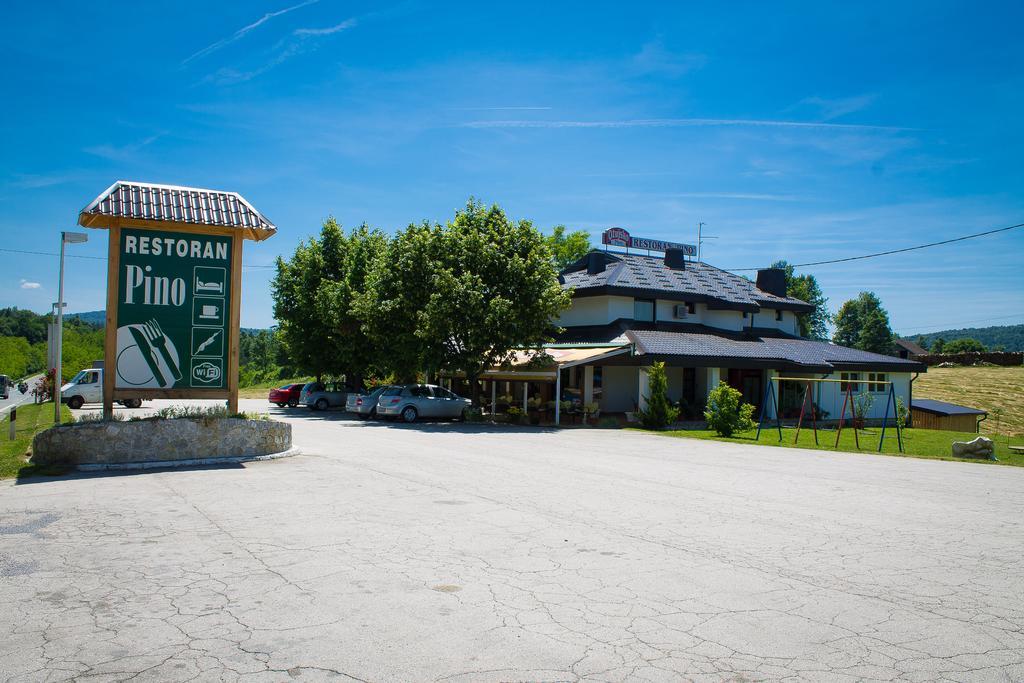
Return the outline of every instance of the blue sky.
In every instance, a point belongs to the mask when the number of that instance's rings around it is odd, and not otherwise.
[[[423,219],[445,220],[473,194],[547,230],[559,223],[593,233],[617,224],[643,236],[693,242],[698,220],[718,239],[706,244],[704,260],[724,268],[756,267],[781,257],[799,263],[896,248],[1024,222],[1024,55],[1018,47],[1023,4],[917,3],[692,3],[356,3],[333,0],[236,3],[24,3],[6,7],[2,62],[0,220],[1,248],[51,252],[59,246],[58,230],[73,229],[78,211],[115,179],[141,180],[239,191],[280,227],[273,240],[245,246],[242,321],[245,326],[272,325],[268,266],[332,214],[347,227],[366,222],[389,231]],[[879,294],[898,333],[1024,322],[1024,229],[996,236],[892,257],[812,268],[834,308],[863,289]],[[56,258],[1,252],[0,304],[45,311],[56,297]],[[103,261],[75,258],[67,266],[70,311],[103,308]],[[106,233],[90,230],[90,243],[71,247],[77,255],[103,257]]]

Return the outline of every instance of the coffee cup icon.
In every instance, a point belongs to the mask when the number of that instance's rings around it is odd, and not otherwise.
[[[207,305],[203,304],[201,308],[199,317],[208,320],[215,320],[219,319],[219,307],[215,305]]]

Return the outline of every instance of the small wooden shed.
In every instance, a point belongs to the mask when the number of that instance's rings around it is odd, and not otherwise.
[[[914,398],[911,403],[912,421],[913,427],[917,428],[964,432],[978,432],[980,422],[987,417],[987,412],[982,410],[936,400]]]

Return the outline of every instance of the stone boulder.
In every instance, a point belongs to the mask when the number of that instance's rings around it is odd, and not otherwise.
[[[980,436],[968,442],[961,442],[957,441],[952,443],[952,454],[954,457],[996,460],[994,441],[985,437]]]

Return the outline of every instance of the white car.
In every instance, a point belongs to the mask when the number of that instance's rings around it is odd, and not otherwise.
[[[79,409],[86,403],[102,403],[103,397],[103,369],[91,368],[81,371],[61,388],[61,402],[66,404],[73,409]],[[142,399],[135,398],[119,401],[121,405],[130,408],[137,408],[142,406]]]

